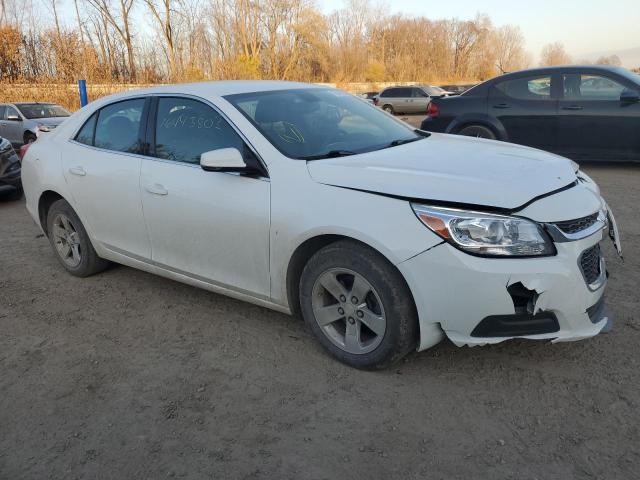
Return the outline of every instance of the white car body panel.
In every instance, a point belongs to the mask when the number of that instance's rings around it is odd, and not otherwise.
[[[536,197],[564,187],[575,181],[575,174],[569,162],[564,158],[526,147],[494,141],[434,133],[429,138],[429,142],[415,142],[385,150],[380,150],[363,155],[331,159],[310,164],[311,177],[321,183],[405,197],[509,209],[515,209]]]
[[[535,308],[555,312],[562,330],[540,338],[570,340],[592,336],[603,330],[602,322],[592,324],[585,310],[601,298],[606,281],[597,291],[588,290],[577,264],[579,253],[603,239],[602,229],[579,241],[557,244],[558,255],[544,258],[492,259],[471,256],[446,243],[416,218],[408,199],[483,206],[489,209],[516,210],[514,214],[542,222],[564,221],[590,215],[605,205],[594,183],[576,183],[576,175],[569,160],[533,149],[502,143],[435,134],[425,140],[365,154],[308,162],[286,158],[234,107],[221,97],[227,94],[291,88],[318,88],[311,85],[285,82],[216,82],[162,87],[101,98],[73,115],[52,133],[42,137],[29,148],[22,169],[28,211],[41,226],[37,205],[43,192],[50,190],[65,198],[78,213],[99,255],[117,262],[288,313],[296,309],[289,302],[287,271],[292,254],[307,240],[323,235],[336,235],[353,238],[377,250],[401,271],[412,293],[418,311],[421,335],[419,349],[427,348],[447,336],[460,346],[499,342],[509,338],[477,338],[470,335],[475,325],[487,315],[514,314],[514,305],[505,287],[518,282],[539,294]],[[114,101],[135,96],[182,94],[206,101],[222,112],[266,164],[270,178],[249,178],[230,173],[207,172],[197,167],[133,155],[107,152],[71,141],[77,130],[95,110]],[[68,172],[79,165],[86,171],[84,177]]]
[[[158,266],[195,277],[228,288],[232,288],[266,299],[270,298],[269,283],[269,251],[270,183],[268,179],[247,179],[237,175],[203,171],[199,166],[167,161],[144,159],[140,178],[144,216],[151,241],[153,262]]]
[[[141,156],[107,151],[73,142],[67,142],[62,160],[63,174],[76,206],[73,207],[83,220],[83,225],[88,225],[101,248],[117,251],[129,256],[141,258],[149,258],[151,251],[150,243],[143,213],[139,178],[142,161]]]

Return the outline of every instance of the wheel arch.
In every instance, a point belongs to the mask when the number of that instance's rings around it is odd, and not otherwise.
[[[38,202],[38,216],[42,230],[48,235],[47,228],[47,215],[50,208],[52,204],[59,200],[64,199],[62,195],[57,192],[53,190],[46,190],[41,193]]]
[[[297,246],[290,258],[286,271],[286,291],[287,299],[291,313],[296,316],[300,316],[299,285],[303,269],[311,257],[321,249],[333,243],[343,240],[347,240],[374,251],[390,264],[392,268],[396,269],[404,281],[413,303],[417,307],[412,291],[405,276],[391,259],[381,251],[368,243],[349,235],[339,234],[319,234],[305,240]]]
[[[27,138],[28,136],[32,136],[37,138],[37,136],[35,132],[29,129],[28,129],[23,132],[23,142],[26,143],[27,143]]]
[[[447,133],[451,133],[455,134],[464,128],[473,125],[479,125],[490,129],[495,134],[497,139],[503,141],[508,141],[508,136],[506,130],[500,121],[487,115],[462,115],[451,122],[447,129]]]

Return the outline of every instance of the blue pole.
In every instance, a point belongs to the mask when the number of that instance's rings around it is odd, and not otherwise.
[[[80,79],[82,80],[78,80],[78,84],[80,99],[80,103],[81,107],[83,107],[88,104],[86,85],[86,80]]]

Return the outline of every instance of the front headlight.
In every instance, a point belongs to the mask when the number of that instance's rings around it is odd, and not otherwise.
[[[8,149],[11,145],[11,144],[7,139],[3,138],[0,137],[0,151],[3,151]]]
[[[422,223],[452,245],[469,253],[483,256],[500,257],[547,256],[554,255],[556,251],[552,241],[539,224],[523,218],[421,205],[412,203],[413,210]]]
[[[38,124],[38,126],[37,127],[40,132],[50,132],[51,130],[51,126],[43,124]]]

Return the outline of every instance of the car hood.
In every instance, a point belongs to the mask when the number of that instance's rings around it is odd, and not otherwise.
[[[432,134],[427,139],[399,146],[352,156],[312,161],[308,162],[308,169],[313,180],[323,184],[419,200],[482,206],[508,210],[517,210],[536,198],[569,186],[577,180],[570,160],[559,156],[531,148],[495,141],[443,134]]]

